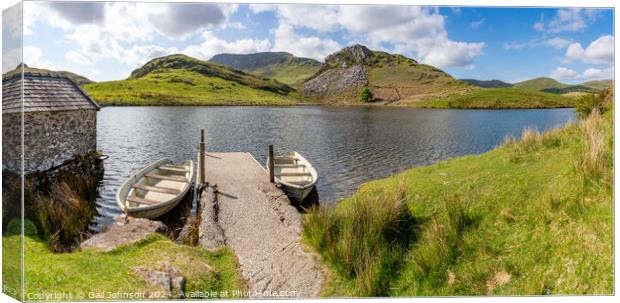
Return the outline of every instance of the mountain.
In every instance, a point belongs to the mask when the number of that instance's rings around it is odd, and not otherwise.
[[[210,59],[209,61],[224,65],[256,75],[274,79],[289,85],[298,85],[318,71],[322,64],[314,59],[298,57],[286,52],[260,52],[251,54],[219,54]]]
[[[96,100],[104,105],[222,105],[236,104],[240,105],[283,104],[291,104],[297,96],[295,90],[289,86],[276,80],[263,78],[238,70],[211,62],[197,59],[184,55],[178,54],[152,59],[141,67],[133,71],[129,77],[125,80],[103,82],[85,85],[84,89]]]
[[[613,86],[614,82],[613,80],[594,80],[596,81],[591,81],[580,84],[580,85],[600,90]]]
[[[359,103],[359,93],[366,87],[370,89],[376,101],[383,101],[405,103],[413,101],[418,97],[441,93],[450,90],[454,91],[468,88],[468,84],[455,79],[448,74],[434,67],[419,63],[415,60],[401,55],[378,51],[373,51],[362,45],[357,44],[345,48],[326,57],[325,62],[317,73],[303,83],[302,90],[304,96],[318,101],[332,103]]]
[[[541,77],[519,82],[514,84],[514,87],[526,89],[540,90],[552,88],[559,89],[567,87],[569,85],[561,83],[554,79],[547,77]]]
[[[95,83],[95,82],[85,77],[71,72],[65,71],[55,71],[46,69],[29,67],[25,63],[24,66],[23,72],[37,73],[43,73],[57,75],[66,77],[70,79],[78,85],[82,86],[86,84]],[[22,71],[19,67],[15,69],[4,74],[3,76],[8,76],[13,74],[22,72]]]
[[[524,81],[514,84],[514,87],[525,89],[529,89],[558,94],[563,94],[576,92],[595,93],[605,88],[613,85],[613,80],[605,80],[591,81],[580,84],[572,85],[562,83],[554,79],[547,77],[541,77]]]
[[[465,79],[459,79],[464,82],[465,82],[474,86],[485,88],[506,88],[511,87],[514,85],[500,80],[487,80]]]

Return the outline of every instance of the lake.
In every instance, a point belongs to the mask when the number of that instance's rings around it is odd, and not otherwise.
[[[105,173],[100,189],[101,197],[98,201],[99,216],[94,225],[108,224],[113,216],[122,214],[115,201],[116,189],[134,171],[159,158],[166,157],[179,162],[188,159],[196,160],[200,128],[206,129],[206,149],[213,152],[248,151],[261,163],[266,162],[268,144],[273,144],[276,154],[296,150],[309,160],[319,172],[320,177],[317,187],[321,205],[332,205],[354,192],[361,183],[386,177],[415,166],[426,165],[452,157],[485,152],[500,144],[507,136],[519,137],[524,128],[530,127],[542,131],[561,126],[575,119],[574,109],[496,110],[457,110],[397,108],[300,106],[296,107],[104,107],[98,114],[98,149],[110,157],[104,162]]]

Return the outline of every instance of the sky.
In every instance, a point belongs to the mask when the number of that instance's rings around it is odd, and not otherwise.
[[[75,72],[96,81],[124,79],[134,70],[153,58],[179,53],[206,60],[219,53],[250,53],[264,51],[285,51],[297,56],[313,58],[322,62],[327,55],[349,45],[360,43],[372,49],[398,53],[442,69],[457,78],[498,79],[512,83],[540,76],[549,76],[566,83],[579,83],[592,80],[613,79],[613,9],[551,8],[433,7],[382,5],[312,5],[290,4],[271,5],[251,4],[247,5],[203,3],[67,2],[23,2],[23,25],[16,9],[3,12],[3,72],[13,69],[20,58],[19,37],[23,31],[23,59],[28,66]]]

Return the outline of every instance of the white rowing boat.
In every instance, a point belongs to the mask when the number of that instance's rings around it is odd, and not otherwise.
[[[180,165],[173,165],[172,161],[166,158],[163,158],[148,165],[133,175],[120,186],[116,197],[118,206],[129,216],[147,218],[157,218],[168,212],[178,204],[190,189],[194,172],[193,167],[193,162],[189,160]]]
[[[281,184],[284,191],[289,195],[302,202],[315,186],[318,180],[318,174],[310,162],[307,160],[297,152],[293,152],[286,156],[274,156],[274,179],[277,183]],[[269,173],[269,164],[270,160],[268,157],[267,162],[267,169]]]

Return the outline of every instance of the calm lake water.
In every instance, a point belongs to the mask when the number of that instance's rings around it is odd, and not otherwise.
[[[115,202],[115,193],[119,186],[132,172],[157,159],[167,157],[175,161],[197,158],[200,127],[206,129],[206,145],[209,152],[248,151],[261,163],[265,163],[268,145],[273,143],[276,153],[297,150],[314,165],[319,173],[318,193],[322,205],[333,204],[354,192],[361,183],[390,176],[411,167],[425,165],[451,157],[485,152],[502,142],[506,136],[519,136],[524,128],[529,127],[543,131],[560,126],[575,118],[573,109],[505,110],[449,110],[351,107],[104,107],[98,114],[98,148],[110,158],[104,162],[105,172],[100,191],[98,224],[107,224],[112,217],[121,213]]]

